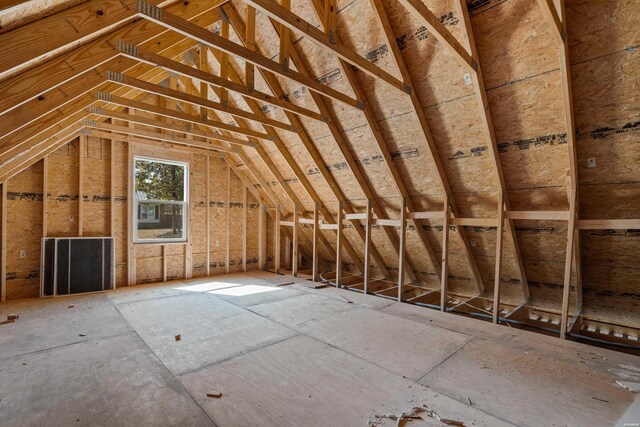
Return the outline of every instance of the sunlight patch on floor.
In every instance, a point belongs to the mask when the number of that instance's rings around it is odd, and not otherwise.
[[[251,285],[241,285],[243,286],[232,287],[211,291],[209,293],[213,294],[231,296],[243,296],[261,293],[282,290],[281,288],[273,287],[269,286]]]

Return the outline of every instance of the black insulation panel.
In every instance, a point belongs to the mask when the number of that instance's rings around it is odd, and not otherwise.
[[[47,296],[66,295],[107,290],[113,289],[113,238],[49,238],[43,240],[42,295]]]

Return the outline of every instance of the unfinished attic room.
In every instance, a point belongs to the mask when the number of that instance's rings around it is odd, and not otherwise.
[[[265,427],[502,426],[640,427],[640,0],[0,0],[0,426],[176,426]]]

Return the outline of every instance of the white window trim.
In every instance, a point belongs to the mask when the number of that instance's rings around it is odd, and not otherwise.
[[[189,231],[188,227],[189,223],[189,163],[169,160],[165,159],[134,155],[132,164],[134,168],[132,176],[133,181],[131,186],[132,190],[131,197],[133,201],[132,223],[133,231],[133,243],[138,244],[151,244],[174,243],[189,242]],[[135,196],[136,189],[135,184],[136,173],[135,166],[138,160],[168,164],[185,167],[184,180],[184,202],[177,201],[147,200],[141,201],[146,204],[174,204],[183,206],[182,222],[183,236],[185,237],[179,238],[149,239],[142,239],[138,237],[138,209],[139,202]]]

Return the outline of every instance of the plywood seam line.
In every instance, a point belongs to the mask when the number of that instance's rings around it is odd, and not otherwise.
[[[416,93],[413,91],[409,94],[412,111],[419,123],[419,128],[425,140],[430,157],[434,163],[445,198],[448,198],[452,204],[452,210],[454,214],[459,214],[448,180],[426,118],[422,106],[419,101]],[[383,4],[380,0],[370,0],[373,6],[380,24],[383,30],[387,44],[391,49],[393,61],[407,83],[412,85],[412,77],[400,52],[385,8]],[[459,227],[458,229],[459,235],[463,243],[464,252],[477,287],[480,294],[485,292],[484,284],[475,260],[471,251],[469,242],[464,229]],[[407,202],[410,207],[409,210],[413,211],[411,199],[409,196]],[[440,277],[442,273],[441,267],[435,267],[437,273]],[[435,266],[439,265],[436,261]]]

